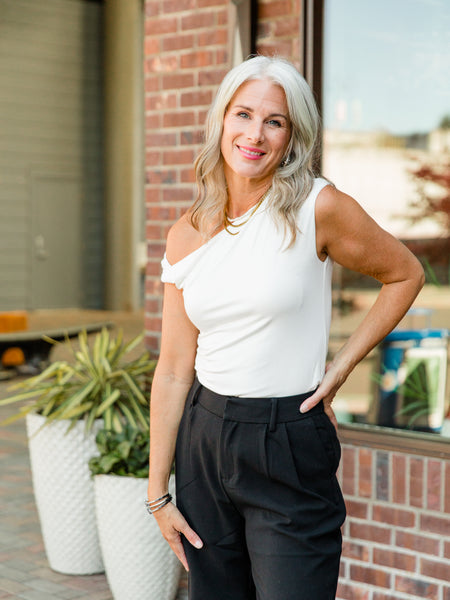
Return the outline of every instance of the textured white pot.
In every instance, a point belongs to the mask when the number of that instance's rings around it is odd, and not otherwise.
[[[45,421],[44,417],[34,414],[28,414],[26,420],[34,491],[47,558],[52,569],[66,574],[85,575],[104,571],[96,524],[95,511],[94,487],[88,466],[89,458],[98,454],[95,442],[95,435],[102,426],[102,421],[95,422],[93,429],[87,437],[84,432],[85,424],[82,420],[66,434],[70,421],[56,421],[41,428]]]
[[[109,475],[96,475],[95,479],[95,495],[98,529],[107,578],[115,600],[172,600],[176,597],[182,566],[163,537],[153,516],[147,513],[144,503],[147,493],[147,479]],[[174,495],[175,482],[172,475],[169,485],[170,492]]]

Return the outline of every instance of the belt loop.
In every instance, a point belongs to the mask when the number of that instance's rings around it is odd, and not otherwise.
[[[276,428],[277,422],[277,415],[278,399],[276,398],[272,398],[271,401],[271,411],[269,427],[269,431],[273,432]]]

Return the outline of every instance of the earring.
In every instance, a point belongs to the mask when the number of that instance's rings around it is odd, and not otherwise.
[[[289,165],[291,161],[291,155],[289,155],[285,158],[284,158],[280,164],[280,167],[284,167]]]

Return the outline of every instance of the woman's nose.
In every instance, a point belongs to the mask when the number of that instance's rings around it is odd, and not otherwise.
[[[247,132],[248,139],[254,142],[259,142],[263,141],[264,137],[263,128],[263,123],[255,120],[253,120],[249,125]]]

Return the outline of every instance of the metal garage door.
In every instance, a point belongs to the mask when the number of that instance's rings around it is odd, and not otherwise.
[[[67,307],[102,308],[103,235],[102,114],[101,56],[102,40],[102,3],[77,0],[0,0],[0,310]]]

